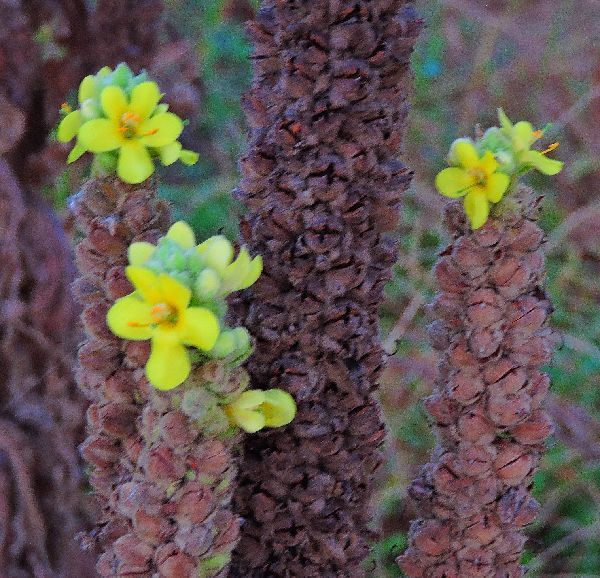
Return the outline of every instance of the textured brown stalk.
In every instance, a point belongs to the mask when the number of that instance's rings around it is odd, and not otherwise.
[[[437,281],[441,291],[430,307],[438,319],[430,326],[433,346],[442,352],[435,393],[424,402],[435,423],[438,443],[431,460],[411,486],[408,493],[416,500],[421,518],[411,524],[409,549],[398,560],[409,578],[516,578],[524,575],[520,562],[525,540],[522,528],[533,521],[539,506],[529,492],[545,438],[551,433],[552,425],[542,405],[549,386],[548,376],[539,370],[550,358],[556,340],[545,323],[552,307],[542,287],[544,272],[543,233],[536,223],[539,199],[533,198],[530,190],[519,190],[518,202],[500,218],[490,220],[484,227],[474,232],[466,224],[460,203],[449,205],[446,218],[453,241],[443,253],[436,267]]]
[[[420,25],[410,4],[402,1],[307,1],[303,2],[265,1],[250,30],[254,43],[254,85],[244,104],[252,130],[250,152],[242,162],[243,177],[240,196],[250,211],[242,233],[251,250],[264,256],[265,272],[255,287],[236,304],[239,316],[258,341],[248,368],[257,387],[282,387],[298,401],[298,416],[287,429],[262,433],[248,439],[237,502],[245,521],[231,576],[361,576],[371,540],[369,503],[385,430],[374,395],[384,358],[378,334],[377,311],[395,256],[393,243],[383,235],[397,223],[399,197],[410,181],[410,172],[396,159],[408,106],[406,98],[410,84],[409,59]]]
[[[156,242],[169,225],[169,211],[165,204],[157,200],[155,184],[128,186],[113,177],[88,181],[73,201],[72,207],[84,237],[75,250],[81,276],[74,285],[74,291],[84,306],[82,318],[88,337],[79,350],[79,382],[92,400],[88,413],[88,437],[82,447],[83,455],[93,466],[91,482],[103,513],[95,538],[103,551],[96,570],[105,577],[190,578],[222,576],[230,553],[238,539],[239,522],[230,509],[236,466],[232,451],[239,440],[235,437],[222,441],[218,428],[212,433],[207,428],[215,423],[208,416],[201,432],[197,425],[202,419],[202,409],[209,401],[205,395],[195,398],[195,392],[208,385],[226,393],[235,391],[244,379],[242,370],[228,371],[218,364],[210,363],[196,369],[189,395],[183,386],[171,392],[160,392],[148,384],[143,370],[149,354],[149,342],[128,342],[115,337],[106,326],[106,313],[113,301],[131,292],[132,288],[124,273],[128,245],[135,241]]]
[[[69,245],[57,221],[50,211],[32,195],[24,193],[6,162],[0,158],[0,529],[0,576],[7,578],[76,578],[93,576],[93,560],[79,552],[74,536],[84,529],[89,515],[83,491],[83,480],[76,448],[82,436],[84,404],[76,389],[72,373],[77,335],[75,331],[77,311],[70,299],[68,286],[73,274]]]

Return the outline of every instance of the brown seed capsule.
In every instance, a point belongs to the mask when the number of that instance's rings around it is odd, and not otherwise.
[[[417,502],[422,519],[413,523],[407,551],[398,560],[408,576],[446,576],[503,578],[523,576],[520,562],[525,540],[521,528],[534,519],[538,507],[529,490],[544,439],[552,432],[551,422],[541,407],[548,390],[549,378],[538,370],[540,365],[548,361],[555,341],[546,324],[550,305],[541,285],[543,274],[543,257],[540,253],[542,232],[530,218],[535,201],[530,201],[530,192],[524,189],[520,191],[526,211],[490,221],[475,233],[468,229],[460,206],[450,205],[446,220],[456,241],[444,252],[438,268],[441,293],[435,300],[432,311],[438,318],[438,333],[445,336],[435,345],[444,345],[435,392],[425,403],[437,425],[438,445],[430,462],[408,491]],[[426,542],[425,522],[446,524],[449,530],[450,547],[434,556]],[[491,264],[483,271],[477,270],[477,261]],[[455,268],[448,267],[448,255],[454,256]],[[469,266],[475,267],[475,273],[469,275]]]

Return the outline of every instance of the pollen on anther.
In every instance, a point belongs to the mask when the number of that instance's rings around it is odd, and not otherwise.
[[[549,145],[549,147],[542,151],[541,150],[541,154],[547,154],[553,151],[558,148],[560,143],[558,142],[556,142]]]

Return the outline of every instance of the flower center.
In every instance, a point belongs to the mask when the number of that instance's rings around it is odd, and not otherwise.
[[[468,170],[469,175],[473,177],[478,185],[485,185],[487,177],[485,171],[479,167],[475,167]]]
[[[132,138],[136,135],[138,126],[141,120],[140,116],[134,113],[128,111],[122,114],[120,121],[118,130],[124,137],[128,139]]]
[[[177,313],[176,309],[172,306],[166,303],[158,303],[152,307],[151,311],[151,315],[155,323],[160,325],[166,323],[171,324],[175,324],[177,321]]]

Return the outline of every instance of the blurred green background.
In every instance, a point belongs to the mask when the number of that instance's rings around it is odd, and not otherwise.
[[[445,201],[433,189],[433,176],[442,168],[449,143],[458,136],[472,134],[476,122],[485,127],[496,123],[496,108],[502,106],[513,120],[529,119],[538,127],[553,123],[549,139],[562,143],[555,156],[567,164],[559,178],[535,177],[532,183],[545,197],[542,224],[548,235],[548,287],[555,304],[553,326],[564,334],[563,344],[548,370],[553,378],[552,406],[564,426],[552,440],[533,490],[543,506],[539,520],[529,529],[530,539],[525,558],[534,577],[600,577],[600,234],[600,2],[596,0],[497,0],[493,3],[470,0],[422,0],[416,3],[427,24],[414,56],[415,87],[410,121],[401,158],[415,170],[415,179],[403,202],[403,223],[397,232],[399,257],[382,311],[382,330],[387,349],[394,353],[382,383],[382,400],[390,432],[382,490],[375,507],[385,535],[374,550],[382,578],[403,576],[393,561],[406,545],[406,534],[412,513],[405,490],[420,464],[425,463],[434,442],[419,400],[431,391],[437,360],[426,339],[424,305],[435,292],[430,271],[445,240],[440,216]],[[165,171],[161,194],[174,205],[176,216],[188,220],[202,238],[220,231],[234,239],[241,210],[231,194],[238,181],[238,159],[245,149],[247,134],[239,99],[250,83],[249,49],[242,22],[251,17],[259,2],[244,0],[167,0],[170,21],[195,47],[201,74],[201,106],[191,139],[184,144],[202,152],[200,163],[192,168]],[[65,197],[65,176],[50,193],[59,205]]]

